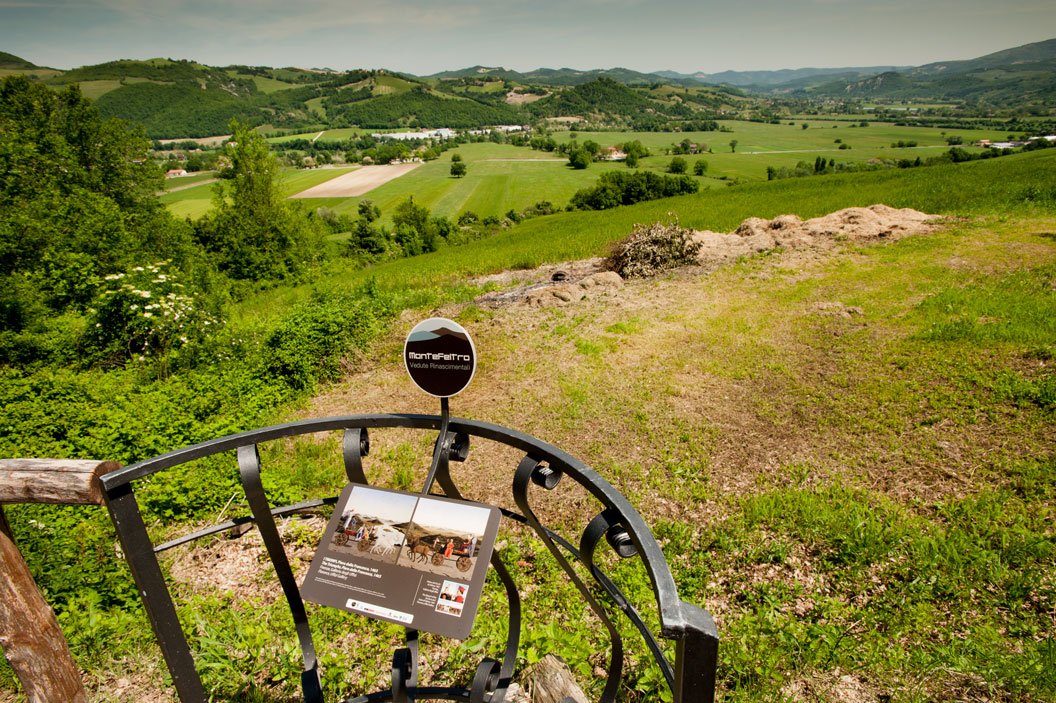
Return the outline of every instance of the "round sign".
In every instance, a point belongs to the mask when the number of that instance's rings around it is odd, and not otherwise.
[[[436,397],[449,397],[457,394],[466,388],[472,379],[476,369],[476,358],[475,347],[467,331],[457,323],[445,318],[430,318],[419,323],[410,332],[405,342],[404,353],[405,366],[413,382],[425,392]]]

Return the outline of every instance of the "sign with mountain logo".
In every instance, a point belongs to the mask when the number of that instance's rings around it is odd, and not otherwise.
[[[476,366],[475,347],[467,331],[456,322],[443,318],[430,318],[419,323],[410,332],[405,342],[404,357],[406,368],[414,383],[426,393],[440,398],[456,395],[467,387],[474,375]]]

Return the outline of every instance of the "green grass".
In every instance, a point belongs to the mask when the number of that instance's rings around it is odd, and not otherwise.
[[[94,81],[83,81],[79,83],[79,87],[83,95],[88,98],[94,100],[109,92],[116,90],[122,86],[121,80],[96,80]]]
[[[265,94],[269,94],[298,87],[299,84],[284,81],[264,76],[239,74],[230,70],[228,73],[234,77],[252,80],[258,91]]]
[[[203,184],[174,192],[168,192],[160,196],[159,200],[177,217],[184,218],[197,219],[211,210],[212,206],[212,196],[213,188],[212,184]]]
[[[327,129],[319,139],[321,141],[342,141],[353,138],[365,133],[365,131],[357,128],[341,128],[339,129]]]
[[[309,140],[315,139],[323,130],[316,130],[309,132],[285,135],[280,137],[276,137],[268,138],[267,141],[271,144],[283,144],[291,141],[304,139]]]
[[[450,177],[450,152],[445,153],[440,159],[426,163],[408,174],[381,186],[360,198],[351,198],[335,206],[339,212],[354,213],[359,200],[369,199],[381,208],[384,215],[389,216],[396,205],[411,196],[437,215],[453,217],[469,209],[481,217],[503,215],[509,210],[521,211],[539,201],[548,200],[562,208],[577,190],[591,185],[605,169],[626,168],[618,164],[594,164],[586,170],[577,171],[567,166],[567,160],[553,154],[504,145],[482,143],[463,145],[457,149],[467,165],[467,175],[462,178]]]
[[[374,76],[375,87],[373,92],[375,96],[405,92],[412,89],[416,84],[394,75],[383,74]]]
[[[961,135],[967,151],[979,151],[969,145],[981,139],[1004,139],[1008,133],[991,130],[949,130],[921,127],[901,127],[884,123],[872,123],[867,127],[857,127],[857,122],[811,122],[803,117],[793,125],[727,121],[720,122],[729,132],[657,133],[623,132],[577,132],[579,142],[591,139],[606,147],[639,139],[654,155],[639,161],[643,167],[663,169],[671,159],[663,151],[684,139],[708,145],[714,153],[684,157],[691,163],[700,157],[709,163],[708,175],[763,180],[767,178],[767,167],[794,167],[798,161],[813,162],[818,155],[841,162],[863,162],[873,159],[926,159],[947,151],[946,136]],[[899,141],[917,141],[918,148],[890,148]],[[562,132],[554,135],[558,141],[569,141],[573,132]],[[850,149],[840,149],[836,138],[849,145]],[[735,138],[738,142],[734,153],[728,144]],[[805,131],[801,126],[804,121],[810,125]]]
[[[212,206],[213,183],[205,183],[174,192],[165,193],[158,199],[176,216],[197,219],[211,210]],[[280,187],[285,195],[290,196],[349,172],[357,167],[348,168],[304,169],[286,169],[282,172]],[[205,181],[209,177],[189,177],[185,179],[171,179],[165,183],[168,189],[192,178]],[[322,206],[324,202],[308,199],[307,204],[313,207]]]
[[[324,105],[324,98],[320,97],[311,99],[305,102],[305,106],[309,111],[318,115],[320,119],[325,120],[326,118],[326,109]]]
[[[1051,212],[1056,208],[1056,192],[1041,201],[1027,198],[1034,184],[1056,182],[1056,149],[984,161],[925,168],[828,176],[759,183],[705,190],[700,193],[598,212],[577,212],[534,218],[488,239],[422,256],[390,262],[349,273],[339,261],[315,280],[311,288],[347,289],[374,279],[384,288],[440,291],[471,277],[514,268],[529,268],[543,264],[604,255],[610,243],[626,236],[637,222],[667,221],[673,216],[688,228],[725,232],[732,231],[748,216],[769,218],[790,212],[804,218],[820,216],[845,207],[882,203],[895,207],[911,207],[928,213],[958,216]],[[251,310],[264,314],[307,296],[309,287],[276,290],[248,305]],[[423,203],[431,194],[421,193]]]
[[[289,169],[283,171],[280,183],[281,191],[288,196],[299,193],[314,186],[328,181],[357,169],[359,167],[351,166],[349,167],[306,169],[297,170]]]

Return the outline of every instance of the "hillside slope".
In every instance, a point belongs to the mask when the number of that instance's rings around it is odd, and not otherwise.
[[[720,686],[747,701],[787,699],[871,700],[919,695],[932,699],[967,699],[977,690],[973,672],[986,670],[989,695],[1040,701],[1056,693],[1056,682],[1046,674],[1048,615],[1056,604],[1052,518],[1056,513],[1056,439],[1049,430],[1056,410],[1056,321],[1055,218],[965,221],[893,243],[849,246],[827,253],[789,251],[745,261],[705,275],[691,271],[639,282],[559,308],[454,306],[439,311],[462,322],[474,336],[482,367],[470,388],[452,401],[453,414],[504,424],[539,436],[586,460],[623,491],[656,529],[686,597],[715,613],[721,637]],[[404,332],[418,318],[408,314],[366,367],[312,402],[305,414],[316,416],[382,411],[436,413],[435,400],[414,391],[397,359]],[[515,461],[482,443],[459,474],[477,499],[503,503]],[[533,624],[552,622],[568,595],[546,586],[527,607]],[[371,435],[383,457],[378,476],[405,470],[412,447]],[[591,517],[555,497],[553,511],[573,526]],[[586,652],[561,642],[562,656],[574,662]],[[424,464],[411,462],[411,486],[423,479]],[[891,637],[913,657],[890,657]]]

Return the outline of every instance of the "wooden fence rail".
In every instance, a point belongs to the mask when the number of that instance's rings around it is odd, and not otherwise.
[[[53,702],[88,703],[82,680],[53,612],[41,594],[19,550],[2,509],[3,503],[34,503],[103,505],[103,495],[98,477],[120,467],[118,463],[89,460],[1,459],[0,464],[0,647],[21,682],[30,703],[48,703]]]

